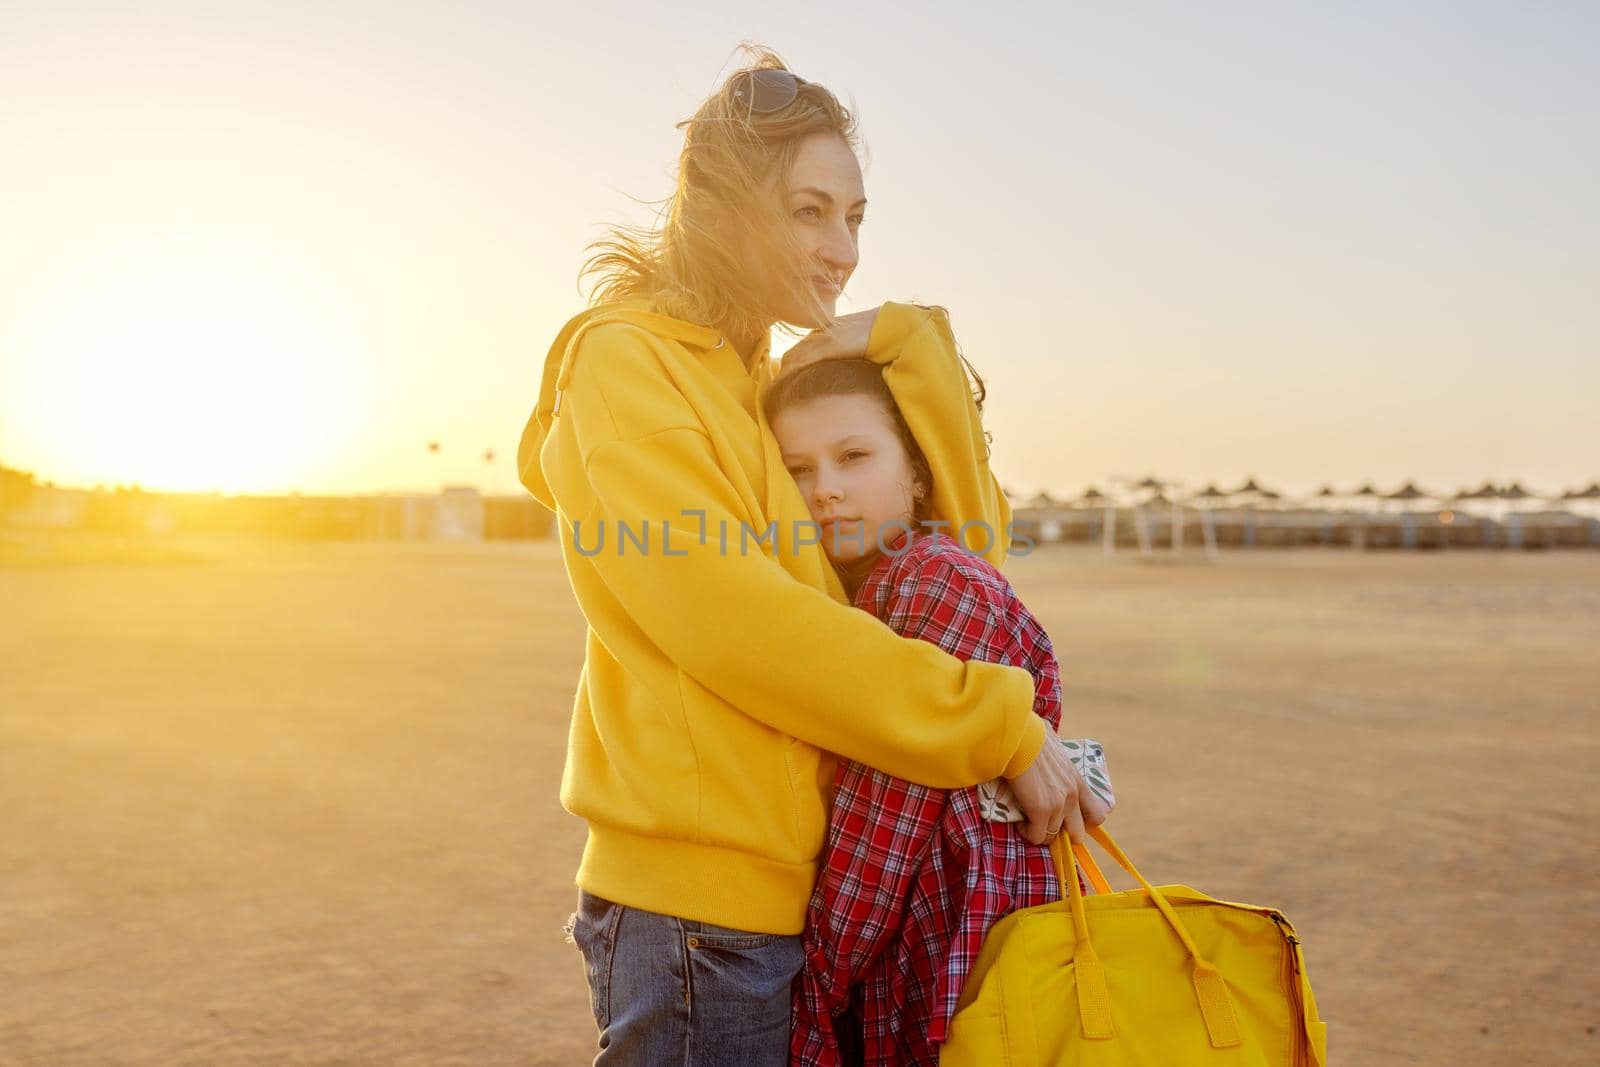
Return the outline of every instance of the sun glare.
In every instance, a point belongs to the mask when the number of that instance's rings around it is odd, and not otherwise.
[[[249,279],[197,272],[167,273],[106,288],[60,308],[24,353],[33,396],[44,399],[43,425],[64,465],[98,480],[167,490],[280,491],[318,473],[348,422],[350,359],[331,330],[294,301]]]

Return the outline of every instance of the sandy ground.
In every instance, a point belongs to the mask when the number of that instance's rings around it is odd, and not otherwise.
[[[507,1065],[588,1063],[594,1035],[576,951],[561,936],[583,831],[557,804],[557,784],[583,633],[553,544],[476,547],[316,546],[0,569],[0,1065]],[[1303,934],[1337,1065],[1600,1063],[1600,808],[1595,787],[1600,710],[1600,554],[1233,554],[1216,565],[1108,563],[1088,552],[1042,550],[1011,565],[1012,580],[1052,632],[1065,667],[1070,730],[1104,741],[1121,804],[1112,825],[1156,881],[1186,881],[1221,897],[1282,905]]]

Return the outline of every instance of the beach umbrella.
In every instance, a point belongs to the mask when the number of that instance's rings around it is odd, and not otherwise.
[[[1378,510],[1380,494],[1371,482],[1366,482],[1345,497],[1345,509],[1360,514],[1371,514]],[[1365,542],[1365,522],[1356,526],[1356,536],[1355,547],[1363,549]]]
[[[1131,497],[1135,506],[1139,507],[1150,502],[1161,495],[1168,484],[1151,475],[1135,482],[1130,480],[1120,480],[1127,494]]]
[[[1252,476],[1229,495],[1235,498],[1245,498],[1246,502],[1277,500],[1282,498],[1280,493],[1263,486]]]
[[[1330,483],[1323,485],[1314,495],[1309,505],[1317,510],[1325,512],[1345,511],[1358,502],[1352,499],[1350,495],[1342,493]]]
[[[1382,497],[1384,507],[1388,511],[1402,514],[1436,510],[1444,506],[1445,501],[1431,493],[1421,489],[1413,481],[1407,481],[1401,488]]]
[[[1586,489],[1569,491],[1562,498],[1568,509],[1574,513],[1587,516],[1592,520],[1600,519],[1600,481],[1592,484]]]
[[[1215,560],[1217,552],[1215,525],[1215,517],[1212,509],[1227,496],[1215,483],[1208,483],[1201,491],[1191,497],[1191,502],[1197,505],[1200,512],[1200,521],[1207,560]]]
[[[1231,502],[1235,505],[1249,507],[1281,499],[1281,494],[1263,487],[1252,476],[1230,494]]]
[[[1540,510],[1542,506],[1535,495],[1531,493],[1518,482],[1514,481],[1497,492],[1491,504],[1494,518],[1504,526],[1507,547],[1521,547],[1522,541],[1521,526],[1522,516],[1527,513]]]
[[[1088,506],[1102,508],[1102,521],[1101,540],[1103,553],[1108,557],[1115,554],[1116,528],[1116,506],[1111,496],[1092,485],[1086,488],[1079,498],[1081,502]]]
[[[1485,502],[1497,500],[1500,492],[1498,488],[1489,482],[1485,482],[1483,486],[1476,490],[1458,492],[1454,497],[1454,501]]]
[[[1423,492],[1412,482],[1408,481],[1402,488],[1393,493],[1386,495],[1385,499],[1409,501],[1429,497],[1430,494]]]
[[[1491,482],[1485,482],[1479,489],[1457,493],[1452,502],[1454,506],[1465,513],[1483,518],[1498,520],[1505,510],[1499,502],[1500,490]]]
[[[1057,501],[1048,494],[1047,490],[1041,490],[1036,494],[1024,503],[1024,507],[1043,509],[1051,508],[1057,506]]]

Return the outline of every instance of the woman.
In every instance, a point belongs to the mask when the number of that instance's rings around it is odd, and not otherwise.
[[[799,939],[824,837],[832,752],[928,786],[959,788],[1004,775],[1030,818],[1029,839],[1082,831],[1077,775],[1034,711],[1033,679],[1020,667],[963,661],[851,608],[762,414],[759,400],[772,379],[767,334],[775,322],[816,329],[784,363],[858,355],[879,364],[930,464],[940,519],[989,530],[988,559],[1003,562],[1009,509],[989,468],[978,414],[943,313],[902,303],[836,319],[834,302],[856,266],[864,199],[853,118],[826,89],[789,74],[775,54],[758,49],[753,66],[736,72],[688,119],[676,190],[659,231],[617,231],[587,267],[603,277],[593,306],[566,324],[548,353],[539,399],[518,450],[522,482],[557,515],[564,562],[589,628],[561,792],[563,806],[589,823],[571,932],[584,957],[601,1048],[596,1064],[784,1064],[789,1044],[790,983],[802,965]]]

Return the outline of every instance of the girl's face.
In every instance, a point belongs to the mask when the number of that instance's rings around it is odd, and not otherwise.
[[[768,194],[780,198],[790,226],[807,257],[799,267],[807,276],[829,318],[836,314],[836,300],[859,262],[858,228],[864,219],[866,200],[861,172],[854,154],[841,136],[826,132],[814,134],[800,141],[786,190],[772,183]],[[776,285],[769,287],[769,313],[778,320],[806,328],[821,328],[827,322],[816,322],[813,310],[799,303],[793,294]]]
[[[772,426],[784,463],[805,497],[813,519],[821,526],[821,544],[831,560],[847,564],[878,553],[881,544],[889,544],[909,526],[914,528],[913,513],[920,486],[890,416],[879,401],[866,395],[821,397],[780,411]]]

